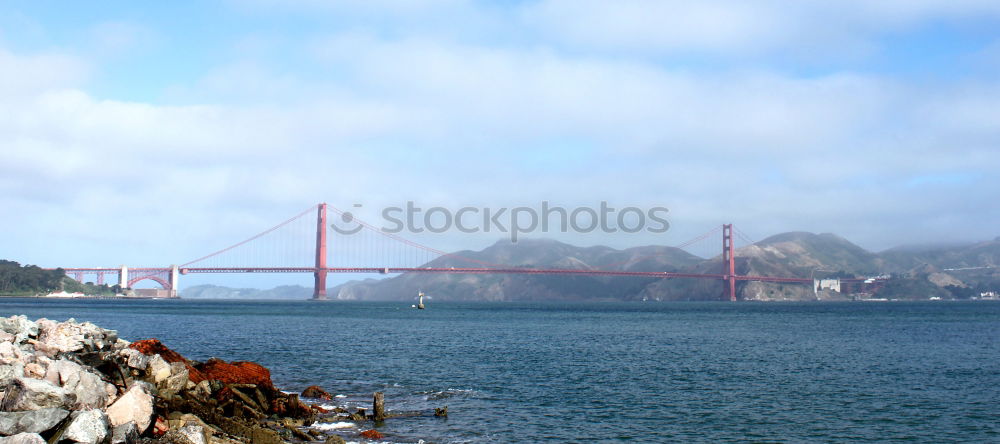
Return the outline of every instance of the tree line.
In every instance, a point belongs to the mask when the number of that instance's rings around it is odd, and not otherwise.
[[[9,293],[40,292],[51,292],[61,288],[63,279],[66,275],[63,269],[46,270],[34,265],[23,266],[16,261],[0,260],[0,294]]]

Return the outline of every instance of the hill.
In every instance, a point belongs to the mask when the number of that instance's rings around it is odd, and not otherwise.
[[[973,289],[985,291],[1000,288],[1000,276],[995,266],[1000,256],[1000,240],[961,246],[900,248],[881,253],[873,253],[839,236],[829,233],[788,232],[775,235],[736,251],[736,274],[809,278],[866,277],[896,273],[894,280],[887,285],[883,296],[897,298],[923,298],[973,294]],[[530,301],[552,300],[720,300],[724,288],[721,281],[700,279],[646,279],[642,278],[504,274],[427,274],[412,273],[382,280],[354,281],[332,288],[328,293],[333,300],[412,300],[419,289],[441,300]],[[685,272],[718,275],[724,268],[720,256],[702,259],[675,248],[651,246],[618,250],[607,247],[578,247],[550,240],[526,240],[515,244],[499,242],[481,251],[464,251],[427,263],[427,267],[474,267],[492,263],[515,267]],[[737,289],[740,300],[791,300],[848,299],[853,295],[830,292],[815,293],[810,285],[751,282],[739,282]],[[951,270],[957,266],[973,270]]]
[[[653,280],[620,277],[564,276],[559,275],[410,273],[383,280],[352,282],[333,288],[328,293],[331,299],[350,300],[408,300],[413,298],[418,290],[425,290],[437,300],[533,301],[540,300],[632,300]],[[502,264],[507,267],[648,271],[679,271],[703,261],[696,256],[675,248],[654,246],[618,250],[604,246],[578,247],[551,240],[522,240],[515,244],[501,241],[481,251],[463,251],[431,261],[424,266],[445,268],[478,267],[484,264]]]
[[[212,285],[199,285],[183,289],[180,296],[187,299],[292,299],[301,300],[310,298],[312,295],[312,289],[297,285],[291,285],[281,286],[266,290],[250,288],[234,288]]]

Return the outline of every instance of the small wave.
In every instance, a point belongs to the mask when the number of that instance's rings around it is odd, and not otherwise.
[[[315,422],[311,427],[315,429],[322,430],[334,430],[341,429],[352,428],[356,427],[356,424],[352,422],[321,423],[319,422]]]
[[[428,401],[445,399],[457,396],[470,396],[476,393],[476,391],[471,389],[456,389],[451,388],[444,390],[440,391],[428,392],[423,393]]]
[[[338,398],[345,398],[348,396],[343,394],[342,394],[338,394],[333,397]]]

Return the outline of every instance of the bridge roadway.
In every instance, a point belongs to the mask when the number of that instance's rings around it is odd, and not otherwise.
[[[557,275],[606,276],[617,277],[640,277],[664,279],[677,278],[726,279],[726,274],[709,274],[666,272],[621,271],[574,269],[492,268],[487,267],[471,268],[399,267],[329,267],[325,270],[330,273],[377,273],[382,274],[427,273],[480,274],[534,274]],[[243,273],[313,273],[319,270],[313,267],[187,267],[179,269],[180,274]],[[813,282],[813,278],[777,277],[749,275],[735,275],[735,279],[741,281],[749,281],[804,284]],[[79,273],[118,272],[119,268],[64,268],[67,274]],[[138,267],[128,269],[132,273],[140,274],[170,271],[165,267]],[[849,282],[862,282],[864,278],[840,279]]]

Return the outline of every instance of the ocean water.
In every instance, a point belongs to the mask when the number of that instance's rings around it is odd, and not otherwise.
[[[601,303],[597,304],[433,303],[424,311],[410,309],[408,303],[212,301],[143,301],[0,299],[0,314],[92,321],[131,340],[156,337],[191,359],[254,360],[270,368],[276,384],[291,392],[315,383],[339,396],[327,405],[369,406],[373,391],[384,391],[389,410],[423,413],[417,416],[389,419],[377,428],[392,442],[704,442],[731,441],[806,442],[883,441],[932,442],[1000,442],[1000,302],[801,303]],[[327,425],[325,430],[359,442],[357,426],[348,423]],[[448,419],[434,418],[433,407],[449,406]]]

